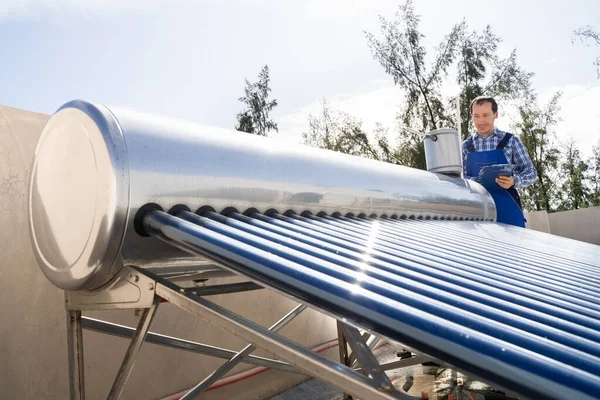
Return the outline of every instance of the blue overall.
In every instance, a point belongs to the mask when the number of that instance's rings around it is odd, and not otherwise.
[[[495,201],[497,212],[497,221],[500,222],[521,227],[525,227],[525,221],[518,191],[513,187],[505,189],[494,182],[491,186],[486,188],[490,193]],[[496,150],[477,152],[475,149],[472,137],[468,139],[466,144],[469,152],[467,155],[467,175],[477,177],[481,168],[488,165],[501,164],[509,164],[503,151],[504,148],[508,143],[513,134],[507,133],[497,146]]]

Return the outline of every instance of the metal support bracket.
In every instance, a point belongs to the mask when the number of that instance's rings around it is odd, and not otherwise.
[[[125,266],[106,288],[94,293],[85,293],[65,291],[66,310],[89,310],[132,309],[139,309],[150,308],[153,303],[155,291],[155,280],[140,272],[133,267]]]
[[[383,391],[393,391],[393,386],[388,376],[380,367],[379,363],[357,329],[345,323],[341,323],[342,328],[345,338],[353,351],[364,372],[371,378],[379,389]]]
[[[370,349],[373,350],[376,345],[380,342],[380,338],[367,332],[363,332],[362,338]],[[352,353],[349,357],[349,366],[354,367],[358,364],[358,360],[356,354],[357,353]]]
[[[420,364],[429,360],[429,358],[419,355],[412,355],[411,357],[395,361],[391,361],[383,364],[379,363],[372,352],[373,349],[381,339],[375,335],[365,332],[361,335],[358,329],[345,323],[337,321],[340,358],[340,362],[348,366],[357,371],[362,372],[369,376],[381,390],[394,390],[393,384],[385,372],[393,369],[404,368]],[[352,396],[344,392],[344,400],[352,400]],[[348,354],[348,346],[352,349],[352,353]]]
[[[213,285],[201,287],[190,287],[184,289],[186,293],[190,293],[199,296],[209,296],[214,295],[235,293],[263,289],[263,287],[253,282],[239,282],[241,283],[236,283]]]

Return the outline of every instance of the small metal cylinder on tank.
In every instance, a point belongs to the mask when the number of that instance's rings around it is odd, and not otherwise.
[[[231,130],[138,113],[83,101],[74,101],[64,105],[50,118],[38,142],[31,177],[28,209],[33,248],[41,268],[52,283],[65,290],[95,290],[106,285],[125,264],[139,267],[181,265],[197,259],[152,237],[142,237],[135,230],[135,216],[142,206],[153,203],[167,211],[176,205],[184,205],[194,211],[207,205],[220,212],[226,209],[269,211],[355,214],[441,219],[464,219],[493,220],[496,215],[494,202],[485,189],[476,183],[429,172],[290,143],[284,140],[261,137]]]
[[[429,132],[425,135],[424,142],[427,170],[432,172],[445,174],[449,176],[462,177],[462,155],[460,143],[459,134],[455,129],[438,129]]]

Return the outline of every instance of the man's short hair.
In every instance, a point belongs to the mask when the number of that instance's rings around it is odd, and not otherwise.
[[[493,113],[496,113],[498,110],[498,106],[494,98],[489,96],[479,96],[472,100],[472,101],[470,105],[470,110],[472,114],[473,111],[473,107],[475,104],[479,105],[483,104],[487,102],[491,103]]]

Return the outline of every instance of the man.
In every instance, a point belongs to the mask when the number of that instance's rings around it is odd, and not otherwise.
[[[471,104],[472,120],[476,130],[476,134],[463,141],[462,146],[464,178],[475,179],[483,166],[497,164],[509,164],[515,166],[515,176],[500,176],[496,178],[494,187],[486,187],[494,199],[497,207],[498,221],[518,226],[526,227],[522,212],[522,206],[517,189],[529,186],[535,183],[537,178],[537,172],[524,145],[517,136],[501,131],[495,127],[495,121],[498,117],[498,105],[492,97],[481,96],[474,99]]]

